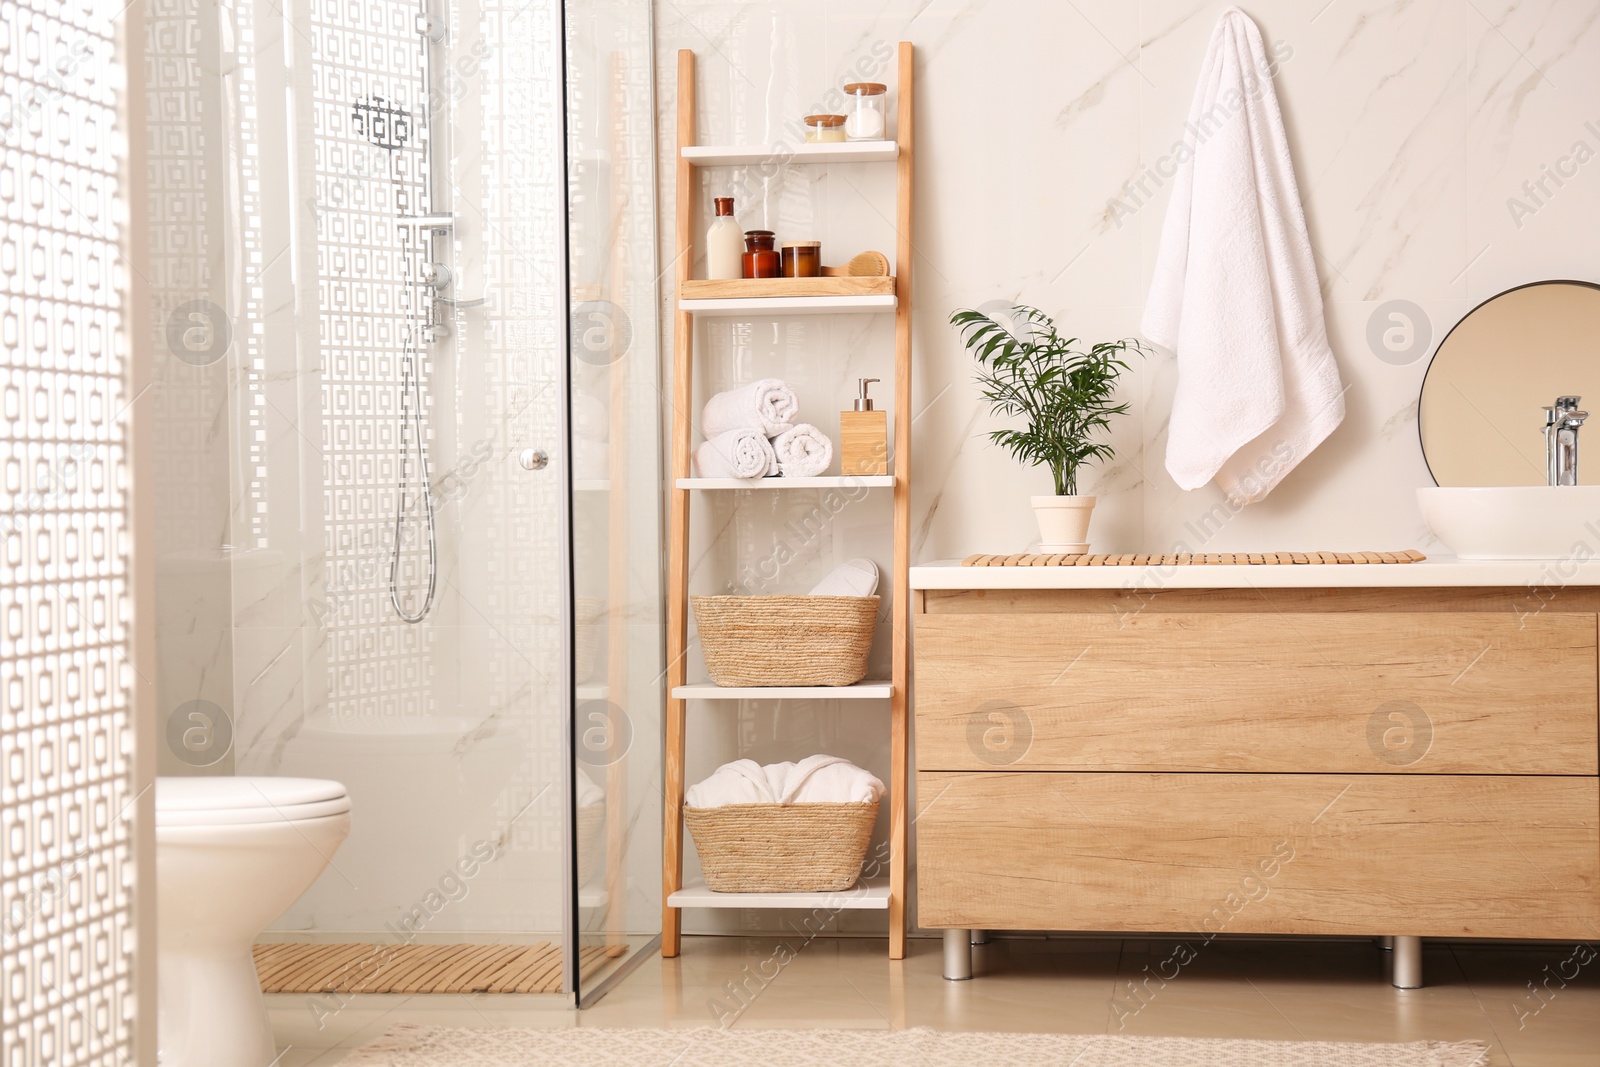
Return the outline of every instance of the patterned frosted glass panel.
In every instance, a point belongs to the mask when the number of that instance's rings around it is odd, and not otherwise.
[[[55,1067],[128,1063],[134,1059],[133,783],[124,436],[128,350],[123,314],[117,94],[122,84],[111,8],[58,0],[28,4],[0,2],[0,174],[0,496],[0,909],[0,1017],[6,1066]]]
[[[312,145],[316,184],[317,274],[320,285],[325,534],[328,546],[329,710],[335,718],[370,719],[424,716],[435,709],[429,669],[435,627],[403,624],[391,608],[388,580],[401,449],[399,406],[402,356],[421,320],[423,245],[396,221],[399,215],[428,213],[428,117],[424,39],[419,33],[417,0],[313,0],[306,29],[312,52]],[[423,515],[414,514],[404,528],[398,577],[408,610],[416,611],[427,583],[428,547]],[[420,345],[424,426],[431,426],[429,345]],[[412,455],[412,485],[419,478]]]

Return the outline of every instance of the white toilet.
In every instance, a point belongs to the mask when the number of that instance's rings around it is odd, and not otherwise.
[[[159,1008],[158,1037],[160,1067],[267,1067],[277,1057],[252,956],[254,938],[313,884],[349,833],[351,802],[342,783],[319,778],[219,777],[160,777],[156,783],[157,946]]]

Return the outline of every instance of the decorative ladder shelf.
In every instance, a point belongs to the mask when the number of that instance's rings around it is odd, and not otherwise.
[[[771,908],[882,909],[888,911],[890,959],[905,956],[908,822],[910,542],[911,312],[914,49],[908,41],[899,43],[897,61],[898,105],[895,141],[809,144],[796,148],[696,146],[696,80],[694,52],[678,52],[676,255],[677,306],[674,337],[672,468],[668,578],[668,700],[666,722],[662,955],[675,958],[681,949],[681,908]],[[893,492],[891,647],[892,677],[838,688],[813,686],[729,688],[687,681],[690,509],[695,490],[837,488],[860,486],[890,488]],[[891,735],[889,877],[865,880],[853,890],[835,893],[722,893],[683,884],[685,749],[688,700],[841,699],[889,701]],[[696,316],[752,316],[892,312],[895,322],[893,475],[864,477],[725,479],[691,477],[694,342]],[[695,167],[765,164],[894,163],[897,169],[896,276],[712,281],[693,279],[697,192]]]

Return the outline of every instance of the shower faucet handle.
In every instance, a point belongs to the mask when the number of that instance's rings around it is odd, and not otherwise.
[[[447,36],[448,30],[445,20],[439,14],[418,12],[417,21],[417,31],[419,35],[436,44],[444,43]]]
[[[452,232],[454,225],[453,214],[448,212],[423,215],[400,215],[396,217],[397,224],[404,229],[416,231],[420,234],[442,234]]]

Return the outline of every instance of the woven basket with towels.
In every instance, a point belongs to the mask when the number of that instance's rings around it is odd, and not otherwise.
[[[687,791],[684,818],[697,850],[708,888],[720,892],[811,892],[843,891],[854,887],[860,875],[885,786],[868,772],[838,757],[816,755],[796,763],[783,763],[762,767],[747,759],[727,764]]]

